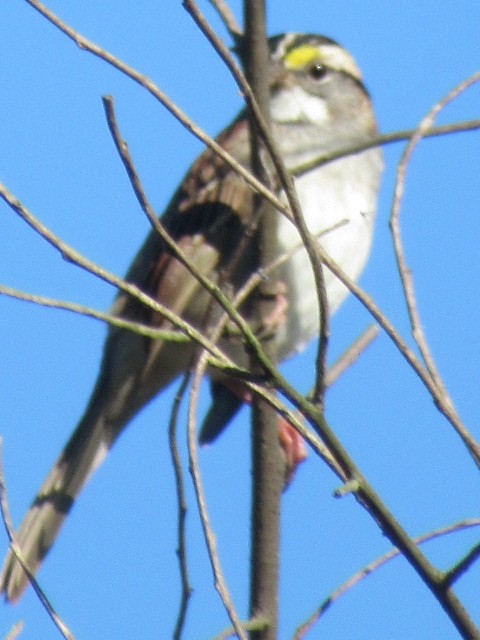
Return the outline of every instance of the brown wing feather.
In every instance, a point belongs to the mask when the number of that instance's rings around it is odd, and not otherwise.
[[[40,490],[16,535],[31,571],[36,572],[53,543],[74,501],[123,429],[136,412],[190,364],[194,347],[190,344],[180,345],[161,340],[152,340],[125,330],[113,327],[109,330],[99,377],[87,410]],[[215,279],[237,249],[251,202],[251,194],[243,181],[224,166],[220,167],[219,177],[212,177],[219,167],[217,158],[208,151],[201,156],[172,200],[162,220],[166,228],[186,255],[195,263],[203,274]],[[135,284],[185,319],[201,328],[209,303],[208,297],[195,277],[166,248],[158,234],[152,231],[129,269],[126,279]],[[169,328],[168,322],[126,293],[120,291],[111,310],[117,316],[158,327]],[[29,582],[15,557],[10,552],[0,578],[0,587],[10,601],[17,601]],[[232,131],[241,131],[247,148],[244,123],[237,122],[232,129],[226,131],[221,138],[226,147],[230,146]],[[252,267],[246,260],[243,272]],[[245,276],[238,271],[236,277],[239,281]]]

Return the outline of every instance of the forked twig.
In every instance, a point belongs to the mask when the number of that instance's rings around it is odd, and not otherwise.
[[[464,575],[473,564],[476,561],[480,558],[480,543],[477,543],[454,567],[445,574],[445,583],[449,586],[453,585],[462,575]]]
[[[79,252],[62,240],[47,227],[22,204],[4,185],[0,182],[0,197],[37,233],[52,246],[61,253],[63,258],[128,294],[169,321],[183,333],[209,351],[221,362],[229,366],[236,366],[218,348],[209,343],[204,335],[169,309],[145,293],[135,285],[122,279],[88,259]]]
[[[366,566],[352,576],[329,595],[312,615],[297,630],[292,640],[303,640],[307,634],[318,621],[334,603],[351,589],[378,569],[401,554],[397,548],[392,550]],[[416,544],[421,544],[432,540],[442,536],[451,534],[469,528],[480,526],[480,519],[473,519],[465,520],[418,537],[414,539]]]
[[[261,631],[265,630],[268,626],[268,619],[261,617],[254,617],[241,623],[246,632],[247,631],[253,632],[254,631]],[[226,640],[237,637],[234,628],[229,628],[214,637],[212,640]]]

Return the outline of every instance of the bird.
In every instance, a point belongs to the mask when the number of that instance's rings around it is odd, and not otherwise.
[[[15,537],[32,573],[36,573],[51,548],[75,500],[131,419],[155,396],[190,366],[197,349],[191,342],[177,343],[149,338],[115,326],[109,326],[98,378],[83,416],[29,509]],[[346,49],[325,35],[289,33],[269,38],[269,74],[271,134],[288,171],[308,161],[352,145],[371,141],[378,131],[372,102],[355,59]],[[192,165],[160,218],[164,227],[202,274],[222,285],[231,298],[257,268],[251,244],[245,241],[242,253],[237,251],[241,240],[252,227],[255,200],[251,189],[226,162],[208,147]],[[324,251],[353,279],[358,280],[371,250],[380,181],[383,168],[382,151],[376,146],[313,168],[293,178],[301,209],[310,232],[316,235]],[[127,272],[126,279],[200,330],[205,328],[206,318],[219,317],[220,309],[194,276],[185,268],[155,230],[151,231]],[[292,251],[301,241],[293,222],[279,212],[273,245],[278,256],[290,251],[290,258],[278,268],[276,276],[284,286],[287,304],[284,319],[277,325],[274,336],[279,362],[299,352],[320,333],[318,303],[313,273],[305,249]],[[199,435],[201,444],[215,440],[246,398],[233,379],[212,370],[211,374],[212,404]],[[223,149],[246,168],[250,167],[249,118],[245,108],[216,139]],[[161,329],[172,329],[171,323],[122,290],[113,302],[112,315]],[[8,601],[17,603],[28,585],[28,578],[13,553],[9,551],[0,578],[0,588]],[[334,314],[349,292],[329,270],[324,270],[329,315]],[[248,356],[239,335],[224,335],[218,344],[239,366],[248,367]],[[256,299],[252,295],[240,310],[249,319]],[[278,196],[286,203],[285,194],[278,188]]]

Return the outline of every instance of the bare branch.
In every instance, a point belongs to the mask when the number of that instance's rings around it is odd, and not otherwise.
[[[235,367],[234,363],[227,358],[217,347],[213,347],[201,332],[183,320],[169,309],[162,305],[139,289],[137,286],[122,279],[91,261],[63,241],[39,220],[0,182],[0,197],[35,231],[63,255],[65,259],[98,277],[106,282],[127,293],[169,321],[186,335],[208,350],[215,358],[227,365]],[[227,309],[230,304],[226,301]]]
[[[363,353],[377,337],[380,331],[378,326],[373,324],[368,327],[339,359],[328,371],[326,376],[325,383],[327,387],[331,387],[345,371],[353,365]]]
[[[243,628],[247,631],[262,631],[266,629],[268,625],[268,621],[264,618],[259,617],[255,617],[248,620],[242,623]],[[213,640],[227,640],[230,638],[236,637],[235,630],[236,629],[230,628],[224,631],[213,638]]]
[[[174,640],[180,640],[185,623],[188,605],[192,592],[192,588],[190,584],[188,570],[186,536],[186,525],[187,505],[184,479],[180,455],[177,442],[177,423],[179,410],[190,380],[190,373],[185,373],[178,389],[173,404],[169,426],[169,442],[175,479],[177,497],[178,513],[178,540],[177,552],[182,590],[178,616],[173,636]]]
[[[189,342],[190,338],[186,334],[173,330],[158,330],[153,327],[121,318],[98,310],[75,303],[64,301],[43,296],[24,292],[0,284],[0,295],[4,295],[19,300],[33,303],[40,306],[69,311],[87,317],[99,320],[107,324],[139,334],[152,339],[159,339],[172,342]]]
[[[0,508],[2,520],[10,543],[10,548],[19,562],[42,605],[62,635],[67,640],[76,640],[66,624],[61,619],[55,610],[33,574],[30,570],[22,554],[21,549],[16,541],[9,510],[5,479],[3,468],[2,439],[0,436]]]
[[[326,370],[326,362],[329,332],[329,323],[328,304],[322,268],[322,251],[309,231],[304,219],[295,189],[292,172],[287,170],[266,125],[265,119],[258,106],[257,102],[245,77],[221,39],[213,31],[193,0],[184,0],[184,5],[190,13],[231,72],[243,94],[260,137],[273,163],[278,181],[285,194],[294,221],[311,262],[314,276],[319,304],[320,329],[319,344],[316,363],[317,369],[314,395],[315,401],[322,402],[325,389],[324,381]]]
[[[444,98],[433,107],[422,121],[409,142],[398,166],[396,183],[390,223],[397,262],[411,323],[412,333],[432,378],[445,398],[447,402],[451,402],[432,356],[423,330],[415,295],[412,271],[407,264],[401,235],[400,220],[401,208],[408,166],[415,150],[427,131],[432,127],[440,111],[476,82],[480,81],[480,73],[477,73],[457,86]]]
[[[480,447],[461,421],[438,370],[424,333],[416,300],[412,272],[407,263],[401,235],[400,220],[401,207],[408,165],[415,149],[427,131],[433,126],[435,119],[442,109],[450,103],[475,83],[480,81],[480,71],[462,82],[456,87],[444,98],[434,106],[422,121],[406,148],[398,167],[390,224],[397,263],[411,324],[412,334],[418,346],[436,391],[433,396],[441,412],[445,407],[455,419],[454,428],[469,449],[476,462],[480,465]]]
[[[443,396],[439,392],[429,373],[401,336],[392,323],[368,294],[350,278],[345,273],[326,253],[322,251],[322,261],[327,267],[350,291],[363,305],[384,330],[413,369],[429,392],[436,403],[438,408],[462,438],[476,464],[480,467],[480,446],[465,428],[458,416],[449,403],[444,402]]]
[[[293,640],[303,640],[311,629],[326,612],[337,600],[360,582],[369,576],[375,571],[396,557],[400,555],[399,549],[392,549],[392,550],[366,566],[352,576],[329,595],[307,621],[298,628],[294,636]],[[475,519],[465,520],[434,531],[414,539],[416,544],[421,544],[443,536],[448,535],[470,528],[480,526],[480,519]]]
[[[265,617],[269,623],[261,630],[251,631],[250,640],[276,640],[278,635],[278,617],[280,558],[280,530],[281,498],[285,483],[286,460],[280,445],[278,416],[272,407],[256,396],[252,405],[251,454],[252,458],[252,490],[250,536],[250,617]],[[244,22],[245,34],[240,44],[241,58],[252,96],[249,100],[251,166],[254,173],[261,181],[273,188],[276,181],[267,167],[265,161],[265,148],[271,157],[276,153],[271,135],[269,51],[266,33],[266,0],[244,0]],[[275,258],[278,217],[276,211],[257,196],[254,206],[259,217],[257,229],[252,242],[260,267],[268,266]],[[256,309],[257,318],[261,326],[265,326],[266,320],[278,303],[278,283],[274,280],[260,283]],[[270,358],[277,364],[278,358],[276,342],[265,338],[262,343]],[[252,373],[261,373],[261,367],[256,359],[251,358]],[[270,381],[262,385],[270,391]]]
[[[449,586],[453,585],[460,577],[466,573],[476,560],[480,558],[480,543],[478,543],[466,554],[464,558],[460,561],[449,571],[445,575],[445,583]]]
[[[341,158],[362,152],[375,147],[399,142],[410,141],[419,129],[406,129],[387,134],[379,134],[366,141],[335,150],[296,166],[296,167],[289,170],[293,176],[300,176],[315,168]],[[428,128],[423,134],[423,138],[431,138],[451,134],[474,131],[480,128],[480,119],[475,119],[466,121]]]
[[[210,0],[211,4],[214,6],[221,17],[225,25],[232,36],[235,39],[242,35],[242,30],[230,8],[224,0]]]
[[[214,576],[215,585],[237,634],[241,640],[247,640],[242,624],[231,597],[222,569],[215,536],[209,515],[198,457],[198,443],[196,431],[199,388],[208,361],[204,351],[200,356],[193,376],[188,416],[188,443],[190,471],[192,477],[201,521],[208,553]]]
[[[76,43],[78,47],[100,58],[143,87],[154,97],[189,131],[197,138],[203,142],[217,154],[230,167],[239,174],[254,191],[260,194],[279,211],[290,217],[288,209],[278,198],[230,155],[212,138],[199,127],[149,78],[100,47],[80,34],[64,22],[53,12],[46,7],[38,0],[25,0],[29,4],[66,35]]]
[[[5,640],[17,640],[24,628],[24,624],[23,621],[18,621],[20,622],[15,623],[5,638]]]

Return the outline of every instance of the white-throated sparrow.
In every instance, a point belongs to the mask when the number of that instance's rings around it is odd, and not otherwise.
[[[28,565],[35,573],[51,546],[74,500],[131,418],[155,395],[189,367],[196,348],[190,343],[179,344],[150,339],[112,326],[108,334],[100,374],[87,410],[28,512],[17,537]],[[286,164],[291,169],[308,160],[372,137],[377,132],[371,102],[354,59],[335,42],[322,36],[289,34],[271,38],[271,102],[272,134]],[[253,194],[248,185],[209,149],[194,164],[174,196],[162,219],[166,228],[202,273],[216,281],[235,256],[235,266],[229,269],[228,290],[234,293],[255,270],[255,260],[247,243],[240,256],[236,251],[252,218]],[[352,279],[358,278],[370,251],[382,163],[381,150],[373,149],[317,167],[294,180],[303,213],[312,234],[331,229],[321,236],[321,245]],[[165,246],[158,234],[152,231],[127,273],[127,279],[194,325],[202,329],[207,313],[216,312],[206,291]],[[279,270],[278,278],[285,284],[288,307],[285,320],[276,333],[280,360],[295,354],[319,333],[318,304],[313,276],[305,250],[295,252]],[[212,372],[214,380],[212,405],[199,438],[204,442],[213,440],[242,402],[226,379]],[[221,145],[242,164],[249,166],[249,129],[245,111],[217,138]],[[172,327],[167,321],[121,291],[114,304],[113,313],[124,318],[166,329]],[[4,567],[0,585],[9,600],[18,600],[29,582],[15,557],[10,554]],[[276,243],[279,255],[297,245],[300,237],[291,222],[279,214]],[[325,278],[330,314],[336,310],[349,291],[326,269]],[[243,367],[249,362],[240,340],[226,336],[220,346]]]

